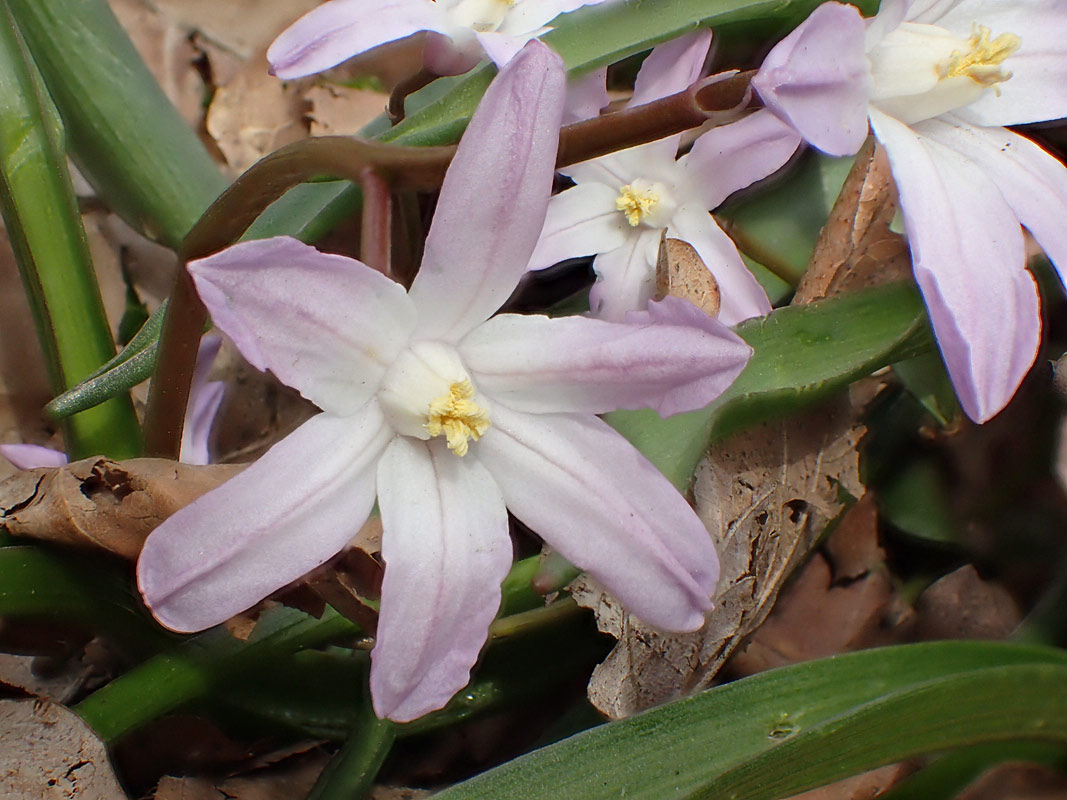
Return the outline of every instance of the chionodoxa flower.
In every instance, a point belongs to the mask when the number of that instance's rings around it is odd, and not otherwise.
[[[468,71],[486,55],[499,65],[504,65],[528,40],[550,30],[544,25],[559,15],[586,5],[600,4],[606,0],[330,0],[301,17],[280,35],[266,52],[275,74],[284,79],[296,78],[323,71],[368,50],[422,31],[429,33],[424,56],[426,67],[439,75],[454,75]]]
[[[319,565],[341,550],[366,520],[377,497],[382,519],[385,572],[370,681],[377,715],[407,721],[439,707],[465,685],[500,601],[500,586],[512,560],[507,508],[572,562],[589,571],[645,622],[671,630],[696,630],[710,604],[719,569],[710,536],[682,496],[629,443],[594,415],[616,408],[651,407],[666,415],[702,407],[716,397],[744,367],[751,350],[729,330],[682,299],[668,298],[622,324],[581,317],[495,315],[523,274],[543,222],[552,180],[565,87],[562,63],[546,46],[533,41],[495,78],[473,118],[444,181],[422,265],[409,291],[358,261],[317,251],[288,237],[242,243],[188,266],[213,319],[255,367],[272,371],[323,409],[241,474],[171,517],[148,538],[138,566],[139,587],[156,617],[170,628],[189,632],[219,623]]]
[[[834,156],[856,153],[870,128],[886,151],[897,186],[914,268],[944,360],[965,412],[976,421],[988,420],[1007,404],[1037,355],[1041,326],[1037,286],[1026,268],[1022,223],[1062,273],[1067,264],[1067,167],[1031,140],[1001,127],[1067,117],[1067,4],[1060,0],[883,0],[878,16],[864,21],[855,7],[826,2],[770,52],[753,83],[766,105],[817,147]]]

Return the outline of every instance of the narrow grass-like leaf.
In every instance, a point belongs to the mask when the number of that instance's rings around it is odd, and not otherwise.
[[[0,5],[0,207],[30,303],[54,392],[61,393],[114,355],[114,348],[61,144],[63,132],[5,5]],[[75,459],[101,453],[118,458],[134,456],[139,452],[139,430],[129,397],[115,399],[68,422],[63,428],[68,454]]]
[[[1067,654],[1053,649],[978,642],[938,642],[879,649],[824,659],[762,673],[576,736],[513,761],[436,795],[443,800],[462,800],[491,797],[500,800],[575,797],[591,800],[624,797],[634,800],[668,800],[686,798],[743,798],[747,800],[772,800],[910,756],[983,742],[1025,739],[1067,742],[1067,695],[1061,689],[1067,677]]]
[[[705,409],[664,419],[650,410],[612,412],[605,419],[624,435],[678,487],[684,490],[710,441],[720,439],[748,425],[774,417],[787,415],[824,399],[856,379],[903,358],[927,352],[932,346],[921,301],[913,285],[900,283],[808,304],[777,309],[767,316],[740,324],[735,331],[755,349],[752,359],[734,384],[714,403]]]

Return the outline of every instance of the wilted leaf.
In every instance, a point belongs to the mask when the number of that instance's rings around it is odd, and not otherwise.
[[[8,798],[40,798],[44,800],[76,798],[80,800],[118,800],[126,797],[113,772],[104,745],[75,713],[64,707],[40,700],[0,700],[0,796]]]
[[[162,459],[134,459],[118,462],[102,457],[92,457],[55,469],[25,470],[0,483],[0,524],[12,534],[77,546],[97,547],[130,559],[136,558],[147,535],[168,516],[239,472],[245,465],[194,466]]]
[[[956,639],[960,638],[997,639],[1007,638],[1021,622],[1022,616],[1018,605],[1009,592],[999,585],[982,579],[973,565],[966,565],[943,577],[927,588],[919,597],[916,603],[919,635],[925,639]]]
[[[844,402],[790,419],[756,426],[714,446],[697,470],[694,492],[696,509],[714,539],[720,556],[721,572],[716,608],[710,612],[703,630],[688,634],[665,634],[648,627],[624,612],[616,601],[587,578],[581,578],[574,590],[580,604],[595,609],[599,627],[620,642],[593,674],[589,689],[590,700],[604,713],[616,719],[706,687],[734,648],[765,619],[786,576],[803,560],[826,525],[843,507],[841,488],[856,497],[864,492],[859,480],[856,444],[865,429],[855,422],[855,414]]]
[[[680,239],[667,238],[664,231],[661,241],[657,261],[654,299],[658,300],[668,295],[687,299],[710,316],[717,317],[719,311],[721,295],[717,282],[693,246]]]
[[[889,230],[898,206],[896,190],[884,151],[871,139],[860,152],[842,187],[841,192],[817,241],[810,263],[797,288],[793,303],[800,304],[840,293],[883,284],[907,278],[911,275],[911,263],[906,241],[902,236]]]

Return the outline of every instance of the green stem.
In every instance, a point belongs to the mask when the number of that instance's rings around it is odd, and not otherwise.
[[[368,690],[346,741],[321,774],[306,800],[356,800],[363,797],[371,787],[396,738],[396,727],[391,721],[378,719],[373,711]]]
[[[65,160],[62,128],[23,46],[7,4],[0,6],[0,206],[30,303],[55,394],[67,390],[113,356],[115,351]],[[129,397],[118,397],[69,419],[63,426],[67,452],[74,460],[100,453],[119,459],[139,455],[140,435]]]

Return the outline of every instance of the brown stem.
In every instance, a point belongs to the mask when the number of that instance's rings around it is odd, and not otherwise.
[[[390,95],[386,112],[395,126],[405,118],[405,101],[407,97],[427,85],[440,76],[430,70],[424,68],[397,84],[393,89]]]
[[[392,213],[392,195],[389,185],[376,170],[366,166],[361,172],[360,181],[363,194],[363,202],[360,239],[360,259],[369,266],[391,277]]]
[[[144,426],[145,456],[178,459],[180,452],[182,432],[200,337],[207,319],[207,312],[183,263],[179,268],[171,294],[160,335],[155,373],[151,382]]]

